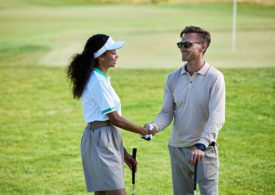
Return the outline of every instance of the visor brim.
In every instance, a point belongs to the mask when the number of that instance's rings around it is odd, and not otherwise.
[[[112,50],[119,49],[122,47],[123,47],[123,46],[125,42],[121,41],[117,41],[113,43],[108,49],[108,50]]]

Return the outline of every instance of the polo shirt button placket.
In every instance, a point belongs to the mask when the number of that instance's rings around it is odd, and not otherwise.
[[[188,86],[191,91],[192,87],[192,80],[189,81],[189,86]]]
[[[190,78],[189,83],[189,89],[191,90],[192,89],[192,85],[193,81],[195,78],[197,74],[196,72],[190,77],[188,78]]]

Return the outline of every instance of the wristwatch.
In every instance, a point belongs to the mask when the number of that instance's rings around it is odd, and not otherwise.
[[[201,143],[199,143],[195,145],[197,149],[202,150],[200,151],[205,151],[206,150],[206,146],[203,144]]]

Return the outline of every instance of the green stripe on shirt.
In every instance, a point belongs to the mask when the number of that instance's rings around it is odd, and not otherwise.
[[[94,68],[94,71],[98,73],[106,78],[109,78],[106,74],[99,69],[98,68]]]
[[[117,107],[115,106],[110,108],[109,108],[102,111],[103,115],[104,114],[108,113],[114,110],[117,110]]]

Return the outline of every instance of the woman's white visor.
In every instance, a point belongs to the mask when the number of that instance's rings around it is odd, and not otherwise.
[[[94,53],[94,59],[98,58],[101,55],[105,52],[111,50],[113,50],[121,48],[124,44],[124,42],[122,41],[117,41],[115,42],[110,36],[107,41],[98,51]]]

